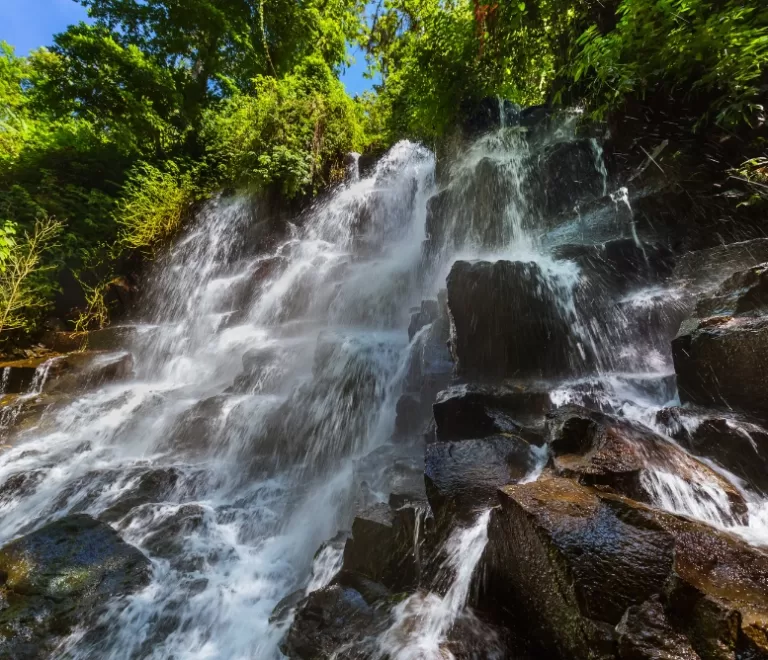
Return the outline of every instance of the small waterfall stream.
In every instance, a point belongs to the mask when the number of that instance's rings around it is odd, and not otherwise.
[[[605,200],[597,210],[556,204],[557,191],[537,189],[542,153],[574,141],[571,119],[540,136],[527,138],[508,128],[478,139],[449,168],[446,186],[436,185],[434,156],[422,146],[402,141],[367,175],[352,175],[349,182],[315,205],[267,251],[247,239],[259,221],[249,200],[225,196],[210,201],[155,271],[132,345],[136,377],[97,389],[49,410],[37,425],[22,430],[0,457],[0,484],[24,474],[23,484],[0,495],[0,544],[71,512],[85,512],[108,522],[153,560],[151,586],[113,607],[97,631],[76,630],[55,657],[125,660],[137,658],[264,660],[281,657],[278,646],[291,618],[269,622],[274,606],[291,592],[325,587],[341,565],[340,547],[321,544],[351,525],[362,489],[357,460],[368,455],[366,489],[379,501],[387,496],[385,474],[395,454],[415,455],[407,445],[391,446],[397,403],[413,352],[421,350],[427,326],[408,343],[409,310],[424,299],[436,298],[456,260],[516,260],[537,265],[541,290],[553,298],[572,333],[568,350],[574,374],[549,388],[554,405],[590,400],[651,427],[655,413],[673,398],[664,382],[673,372],[666,334],[642,327],[645,316],[669,316],[672,324],[691,304],[682,288],[650,282],[616,292],[563,250],[577,237],[590,250],[608,237],[627,237],[649,259],[634,221],[626,219],[626,189],[611,193],[599,142],[589,140],[583,181],[567,184],[591,190],[588,197]],[[417,591],[394,608],[390,627],[376,640],[378,656],[405,660],[453,658],[446,644],[449,631],[464,616],[473,576],[486,544],[489,511],[468,527],[454,529],[445,546],[442,592]],[[656,471],[645,482],[659,507],[730,529],[755,544],[768,545],[768,504],[751,494],[748,525],[725,520],[726,496],[714,483],[705,498],[679,477]],[[480,657],[497,657],[492,633]],[[438,205],[443,221],[430,226]]]

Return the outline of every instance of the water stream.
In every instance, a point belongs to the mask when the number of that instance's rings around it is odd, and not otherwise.
[[[589,229],[596,242],[609,231],[642,246],[636,225],[598,214],[589,219],[566,208],[554,223],[530,191],[541,153],[574,137],[568,123],[534,142],[509,129],[481,138],[451,165],[442,226],[428,227],[428,209],[445,189],[436,186],[434,155],[409,141],[396,145],[368,176],[358,177],[356,159],[350,181],[309,210],[272,246],[248,239],[261,220],[249,199],[224,196],[211,201],[155,270],[132,346],[136,377],[100,388],[50,410],[35,427],[24,429],[0,458],[0,484],[24,474],[17,488],[0,496],[0,544],[67,513],[86,512],[107,521],[153,560],[152,585],[110,611],[96,639],[82,629],[65,642],[56,657],[111,659],[170,658],[177,660],[276,658],[287,622],[269,623],[278,601],[297,589],[318,590],[330,580],[340,564],[340,550],[329,545],[314,559],[319,545],[350,526],[360,488],[355,460],[390,442],[401,385],[420,335],[408,344],[409,309],[425,298],[436,298],[455,259],[518,259],[537,263],[573,333],[573,361],[583,376],[552,388],[555,403],[578,402],[584,378],[598,379],[605,404],[645,423],[671,398],[661,385],[673,370],[667,346],[635,325],[633,314],[684,303],[655,284],[596,299],[589,277],[574,261],[553,256],[558,246]],[[487,540],[487,512],[472,527],[455,530],[446,546],[443,595],[421,591],[399,604],[379,649],[399,659],[446,658],[444,646],[449,629],[464,615],[473,573]],[[702,503],[684,482],[659,474],[654,482],[659,506],[720,525],[721,492]],[[749,527],[735,529],[751,542],[768,544],[768,507],[754,498]],[[606,196],[610,188],[599,144],[591,141],[587,154],[594,197]],[[384,475],[392,456],[384,453],[372,469]],[[489,639],[485,657],[495,656]],[[614,194],[618,206],[629,201]]]

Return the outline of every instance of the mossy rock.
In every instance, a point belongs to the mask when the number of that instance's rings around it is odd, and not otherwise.
[[[29,659],[46,657],[61,639],[68,634],[74,625],[86,626],[97,618],[101,609],[110,599],[124,596],[146,585],[150,578],[150,562],[139,550],[124,542],[112,528],[86,515],[72,515],[49,524],[0,548],[0,659]]]

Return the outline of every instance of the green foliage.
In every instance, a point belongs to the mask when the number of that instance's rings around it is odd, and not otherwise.
[[[596,112],[601,114],[623,102],[626,97],[642,98],[650,91],[703,99],[702,117],[729,125],[741,121],[749,122],[765,97],[768,65],[768,4],[738,0],[622,0],[616,11],[618,21],[613,29],[602,32],[594,24],[577,39],[578,51],[571,74],[574,82],[585,82],[587,96]]]
[[[88,308],[79,323],[104,322],[101,289],[88,283],[103,280],[104,265],[127,249],[153,254],[180,226],[190,203],[220,186],[241,185],[278,188],[289,195],[312,192],[331,182],[345,150],[362,147],[361,110],[345,93],[336,76],[347,60],[346,45],[360,34],[364,0],[79,0],[89,11],[93,24],[80,23],[55,36],[52,44],[25,57],[16,57],[10,45],[0,43],[0,259],[24,231],[32,237],[47,217],[60,218],[56,241],[42,252],[32,280],[45,279],[34,295],[50,298],[59,286],[59,272],[64,266],[80,281]],[[31,329],[37,316],[27,307],[31,314],[21,329]]]
[[[124,187],[122,197],[115,210],[115,218],[121,229],[119,240],[122,246],[130,249],[151,252],[175,234],[180,227],[185,210],[192,198],[193,186],[189,173],[182,172],[178,165],[172,161],[168,161],[162,170],[148,163],[139,163],[129,174],[127,182]]]
[[[61,223],[51,219],[45,219],[35,223],[31,233],[26,233],[3,258],[0,270],[0,339],[9,332],[31,329],[39,315],[50,303],[50,281],[45,274],[54,267],[50,264],[45,264],[43,260],[45,253],[52,248],[62,229]]]
[[[218,183],[264,186],[278,185],[284,194],[291,197],[301,192],[314,191],[331,182],[331,173],[339,168],[346,152],[362,148],[363,138],[360,109],[347,95],[327,64],[318,55],[307,58],[289,74],[279,79],[261,75],[253,80],[253,94],[235,94],[206,115],[202,134],[210,163],[214,163]]]

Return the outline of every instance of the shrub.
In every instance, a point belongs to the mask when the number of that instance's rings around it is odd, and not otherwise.
[[[183,172],[177,163],[170,161],[165,163],[163,170],[147,163],[140,163],[129,173],[127,182],[123,189],[123,194],[116,207],[115,218],[120,227],[120,244],[127,248],[151,253],[168,239],[176,233],[181,225],[184,213],[193,196],[192,178],[188,172]]]

